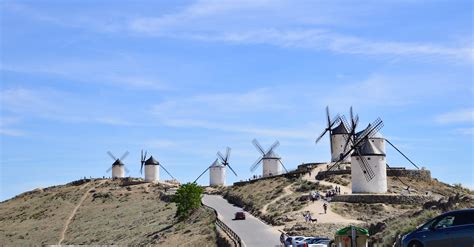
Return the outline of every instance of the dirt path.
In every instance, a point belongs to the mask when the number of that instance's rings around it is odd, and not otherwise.
[[[320,180],[316,180],[315,177],[319,171],[326,170],[324,165],[319,165],[321,166],[318,166],[311,171],[311,177],[309,174],[305,174],[302,178],[302,179],[313,182],[318,182],[322,185],[333,186],[333,187],[337,186],[341,188],[341,194],[350,194],[352,193],[352,189],[350,187],[346,186],[342,186],[342,185],[326,181]]]
[[[290,189],[291,185],[291,184],[287,186],[283,189],[283,191],[284,193],[279,196],[268,203],[260,210],[262,214],[266,214],[267,212],[268,206],[276,202],[282,198],[293,193]]]
[[[336,213],[331,210],[331,203],[327,202],[323,200],[319,200],[314,202],[309,202],[309,204],[300,210],[302,216],[303,212],[309,211],[312,217],[317,219],[319,223],[345,223],[343,224],[352,223],[363,223],[360,221],[344,217]],[[341,194],[351,194],[352,192],[351,188],[347,186],[343,186],[339,184],[334,183],[315,179],[316,174],[320,171],[325,170],[326,167],[324,165],[320,165],[313,169],[311,172],[312,175],[307,174],[303,176],[303,179],[309,181],[314,182],[318,182],[322,185],[333,186],[333,187],[337,186],[341,188]],[[325,202],[328,206],[326,215],[324,212],[323,206]],[[321,191],[320,192],[321,194],[325,194]]]
[[[64,241],[65,235],[65,234],[72,220],[76,214],[77,211],[82,204],[84,202],[91,190],[95,189],[96,186],[92,187],[85,192],[69,216],[65,224],[61,233],[60,240],[58,241],[58,245],[62,245],[60,244]],[[97,186],[99,186],[105,182],[106,182],[106,180],[102,180]],[[81,189],[85,188],[88,183],[79,188]]]

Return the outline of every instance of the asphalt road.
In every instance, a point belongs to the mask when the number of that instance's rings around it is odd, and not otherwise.
[[[241,208],[234,206],[218,195],[203,195],[202,201],[204,204],[215,209],[218,213],[218,217],[238,235],[247,247],[260,246],[280,246],[279,237],[280,233],[253,216],[246,212],[246,220],[233,220],[235,212],[243,210]]]

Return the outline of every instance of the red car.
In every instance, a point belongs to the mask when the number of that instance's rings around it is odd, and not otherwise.
[[[243,212],[236,212],[235,214],[235,218],[233,219],[238,220],[245,220],[245,213]]]

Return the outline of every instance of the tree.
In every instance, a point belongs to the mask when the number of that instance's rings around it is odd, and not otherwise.
[[[181,220],[185,219],[201,206],[201,196],[204,190],[195,183],[188,183],[181,186],[177,191],[173,198],[173,202],[177,203],[177,209],[176,216]]]

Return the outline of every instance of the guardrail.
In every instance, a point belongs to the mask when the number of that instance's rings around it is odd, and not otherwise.
[[[222,221],[218,218],[218,214],[216,210],[213,208],[206,205],[204,205],[201,201],[201,205],[212,210],[215,214],[216,218],[216,220],[215,224],[223,230],[231,239],[234,242],[235,246],[241,247],[244,246],[244,245],[240,237],[230,228]]]

